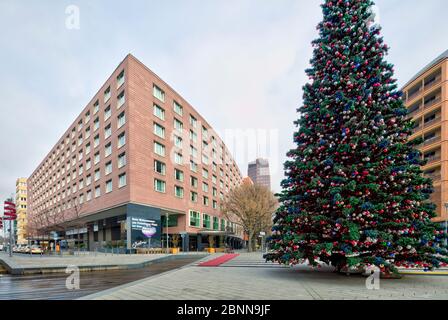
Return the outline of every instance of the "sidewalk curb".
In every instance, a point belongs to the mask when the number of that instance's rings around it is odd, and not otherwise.
[[[122,264],[89,264],[78,266],[80,272],[104,271],[111,270],[141,269],[151,264],[173,259],[178,259],[189,254],[179,254],[177,255],[169,255],[141,262],[136,263]],[[3,257],[0,257],[0,263],[7,270],[8,274],[15,275],[41,274],[58,273],[65,273],[66,268],[71,264],[54,265],[47,267],[39,267],[33,266],[27,267],[23,267]]]

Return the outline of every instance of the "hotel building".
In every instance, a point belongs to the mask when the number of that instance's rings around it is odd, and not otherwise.
[[[224,143],[200,114],[180,95],[132,55],[128,55],[120,64],[31,175],[28,180],[28,212],[35,226],[53,238],[64,239],[70,243],[81,242],[91,251],[109,246],[124,246],[127,250],[141,246],[166,247],[166,234],[169,233],[169,247],[181,247],[184,251],[199,250],[209,246],[208,241],[210,236],[214,237],[215,246],[223,246],[223,242],[238,248],[242,243],[242,230],[232,221],[228,221],[219,210],[221,202],[228,191],[242,182],[240,171]]]
[[[16,223],[16,230],[17,244],[24,245],[22,244],[27,244],[27,184],[27,178],[18,178],[16,181],[16,200],[15,198],[17,218]]]
[[[437,222],[446,221],[448,217],[445,206],[448,201],[448,99],[448,51],[446,51],[415,75],[403,88],[405,103],[409,111],[409,116],[415,120],[415,125],[413,134],[409,139],[423,138],[423,143],[417,146],[427,163],[422,169],[425,175],[433,179],[434,187],[434,192],[431,199],[437,206],[437,217],[433,220]]]

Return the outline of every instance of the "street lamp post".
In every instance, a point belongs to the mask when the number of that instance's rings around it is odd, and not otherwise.
[[[169,238],[168,227],[168,223],[169,215],[167,211],[166,213],[166,234],[167,250],[167,255],[169,252]]]

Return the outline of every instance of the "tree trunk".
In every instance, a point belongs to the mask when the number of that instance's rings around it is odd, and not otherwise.
[[[248,234],[248,252],[252,252],[252,234],[250,231]]]

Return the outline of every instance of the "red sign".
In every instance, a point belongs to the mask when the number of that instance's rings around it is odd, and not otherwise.
[[[17,218],[16,211],[16,206],[14,203],[7,201],[5,201],[4,204],[4,220],[9,221],[14,220]]]

